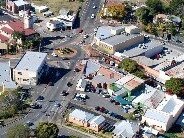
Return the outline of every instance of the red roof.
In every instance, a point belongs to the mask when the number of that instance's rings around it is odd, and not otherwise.
[[[6,42],[10,39],[9,38],[1,34],[0,33],[0,38],[1,42]]]
[[[14,31],[13,30],[6,27],[2,27],[4,28],[1,28],[1,30],[9,34],[12,34]]]
[[[23,22],[22,22],[18,20],[15,20],[8,23],[8,24],[14,31],[19,32],[24,32],[26,36],[31,35],[37,33],[37,32],[32,29],[24,29],[24,25]]]

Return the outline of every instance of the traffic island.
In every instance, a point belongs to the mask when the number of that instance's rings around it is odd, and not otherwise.
[[[74,57],[77,53],[77,50],[73,48],[68,48],[64,47],[66,48],[58,48],[54,50],[54,53],[58,55],[60,57],[66,58],[70,58]]]

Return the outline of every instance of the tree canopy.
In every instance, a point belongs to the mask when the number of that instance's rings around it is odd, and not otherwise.
[[[147,0],[146,3],[146,4],[148,7],[151,13],[154,15],[158,13],[163,13],[164,11],[164,5],[161,0]]]
[[[7,133],[7,137],[10,138],[29,138],[30,134],[30,130],[28,126],[22,124],[18,124],[20,125],[17,125],[9,129]]]
[[[180,96],[184,95],[184,81],[182,79],[178,78],[170,78],[170,80],[167,80],[165,84],[166,89],[167,91],[177,95]]]
[[[110,5],[107,7],[109,15],[114,18],[123,18],[121,17],[125,16],[125,5],[123,4],[114,4]]]
[[[36,129],[36,134],[37,138],[57,138],[59,131],[59,130],[56,124],[45,122],[41,122],[43,123],[40,123]]]
[[[153,16],[150,12],[150,10],[146,7],[142,7],[137,10],[136,11],[136,15],[140,21],[144,24],[147,24],[152,22],[153,20]]]

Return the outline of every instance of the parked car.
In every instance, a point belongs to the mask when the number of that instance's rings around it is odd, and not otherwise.
[[[98,107],[97,105],[95,108],[96,111],[99,111],[100,109],[99,105]]]
[[[69,93],[65,90],[63,90],[61,94],[63,96],[67,96]]]
[[[116,101],[114,99],[110,99],[110,102],[113,103]]]
[[[60,107],[62,105],[59,103],[55,103],[54,107],[55,106],[56,107]]]
[[[69,87],[71,87],[73,84],[70,82],[68,82],[67,85]]]
[[[39,95],[36,100],[44,100],[44,97],[40,95]]]
[[[33,122],[28,121],[27,120],[26,125],[30,126],[34,125]]]
[[[53,52],[51,55],[54,57],[58,57],[58,55]]]
[[[91,16],[91,19],[94,19],[95,17],[95,15],[93,13]]]

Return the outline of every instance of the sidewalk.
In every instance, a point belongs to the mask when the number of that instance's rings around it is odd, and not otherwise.
[[[23,54],[19,54],[13,55],[8,54],[0,56],[0,58],[7,59],[20,59],[21,58]]]
[[[62,125],[62,127],[64,127],[73,131],[75,131],[82,134],[87,136],[91,138],[97,138],[97,137],[89,134],[81,131],[77,129],[71,127],[65,126],[67,125]]]

